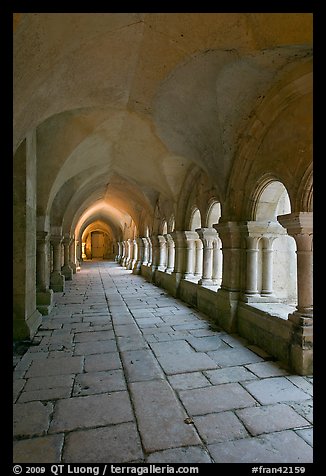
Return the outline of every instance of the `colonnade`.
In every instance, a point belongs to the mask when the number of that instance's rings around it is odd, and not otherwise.
[[[210,228],[200,228],[193,231],[174,231],[167,234],[124,240],[117,243],[116,261],[136,274],[141,273],[142,267],[148,267],[153,276],[156,271],[177,275],[179,279],[189,280],[200,286],[210,287],[240,294],[240,299],[246,302],[276,302],[273,286],[273,245],[276,238],[287,233],[295,239],[297,249],[296,253],[297,267],[297,304],[295,316],[312,317],[313,301],[312,286],[313,282],[312,269],[312,212],[299,212],[278,216],[278,222],[262,222],[250,221],[242,222],[222,221]],[[259,253],[261,253],[261,270],[258,266]],[[258,272],[262,273],[258,280]],[[257,286],[260,281],[260,290]]]

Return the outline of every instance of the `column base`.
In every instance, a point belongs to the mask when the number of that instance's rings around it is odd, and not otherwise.
[[[224,329],[228,332],[233,333],[237,331],[237,312],[239,300],[239,292],[235,291],[231,291],[221,288],[217,290],[216,296],[216,303],[218,319],[218,324]]]
[[[14,320],[13,331],[13,338],[15,341],[19,340],[32,339],[36,333],[42,321],[42,316],[36,308],[27,319],[18,320]]]
[[[72,262],[70,262],[69,265],[73,272],[73,274],[76,274],[77,270],[77,264],[76,264]]]
[[[37,309],[42,315],[46,315],[50,314],[54,304],[53,301],[53,289],[49,289],[45,291],[37,291],[36,296]]]
[[[72,280],[73,275],[73,271],[71,267],[69,266],[63,266],[61,269],[61,273],[65,278],[66,281],[71,280]]]
[[[263,295],[258,293],[256,294],[247,294],[245,293],[241,295],[241,301],[243,302],[250,303],[278,303],[280,300],[273,295]]]
[[[198,285],[203,286],[214,286],[214,283],[212,279],[207,278],[203,278],[198,281]]]
[[[294,371],[300,375],[313,375],[313,316],[308,316],[297,311],[293,312],[295,313],[289,314],[288,319],[293,324],[293,330],[290,354],[291,366]]]
[[[56,271],[52,273],[51,272],[50,281],[50,285],[51,289],[55,292],[64,292],[65,288],[65,276],[60,273],[61,272]]]

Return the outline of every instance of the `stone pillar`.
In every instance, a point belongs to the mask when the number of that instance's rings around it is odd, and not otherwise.
[[[165,235],[164,235],[166,239],[167,245],[167,265],[166,272],[168,273],[172,273],[174,269],[175,253],[175,245],[172,236],[169,234]]]
[[[42,317],[36,306],[36,141],[35,130],[26,137],[19,146],[13,158],[13,320],[13,336],[14,340],[28,339],[33,337],[41,323]]]
[[[137,239],[134,239],[132,242],[132,253],[131,264],[129,269],[134,270],[135,267],[137,262],[138,256],[138,246]]]
[[[133,273],[136,274],[140,274],[141,272],[141,265],[143,264],[144,256],[144,245],[143,238],[138,238],[136,239],[137,245],[136,243],[137,249],[137,259],[133,268]]]
[[[212,276],[213,284],[216,285],[220,286],[221,285],[222,275],[222,254],[221,245],[221,241],[218,236],[213,242],[213,261]]]
[[[196,230],[203,244],[203,271],[202,278],[198,282],[199,285],[203,285],[208,286],[214,284],[212,279],[213,261],[213,242],[216,238],[217,232],[212,228],[201,228]]]
[[[129,245],[128,240],[124,240],[123,242],[124,248],[124,254],[122,259],[122,263],[121,263],[123,267],[125,267],[128,260],[129,254]]]
[[[297,257],[297,289],[298,301],[296,311],[288,316],[289,321],[293,324],[293,333],[291,351],[291,363],[294,370],[303,375],[312,373],[313,362],[313,245],[313,212],[295,212],[290,214],[280,216],[276,217],[283,227],[287,229],[289,235],[293,236],[296,242],[297,249],[296,253]]]
[[[195,256],[195,269],[194,276],[200,279],[202,278],[203,268],[203,243],[201,239],[196,239],[198,240],[195,240],[196,251]]]
[[[65,276],[61,274],[61,244],[63,237],[59,235],[51,235],[50,241],[53,248],[53,271],[50,278],[50,286],[54,292],[63,292],[65,288]]]
[[[148,245],[148,266],[151,266],[153,261],[153,248],[151,238],[147,237]]]
[[[141,239],[143,243],[144,253],[142,265],[147,266],[149,261],[149,243],[147,238],[145,237],[141,238]]]
[[[236,332],[237,328],[237,310],[240,292],[240,275],[242,251],[241,246],[241,234],[238,222],[229,221],[223,222],[219,221],[219,223],[212,225],[217,231],[222,243],[223,266],[221,287],[217,290],[217,297],[218,321],[221,326],[229,332]]]
[[[132,269],[133,258],[134,252],[134,243],[132,239],[128,239],[127,241],[128,245],[128,255],[126,263],[126,268],[130,270],[131,269]]]
[[[263,237],[262,240],[263,245],[262,254],[262,285],[261,296],[273,296],[273,243],[275,239],[274,237]]]
[[[36,249],[37,253],[36,258],[37,258],[36,263],[36,298],[37,308],[39,312],[43,315],[47,315],[50,313],[53,306],[53,290],[49,288],[49,277],[48,272],[49,268],[48,255],[49,237],[49,233],[45,231],[39,231],[36,235],[37,241],[37,245]]]
[[[150,263],[151,268],[152,276],[156,270],[159,266],[160,254],[160,240],[158,235],[152,235],[150,238],[151,246],[152,250],[152,254],[151,265]]]
[[[74,236],[72,239],[71,237],[69,248],[69,265],[73,272],[73,274],[76,274],[77,268],[76,249],[76,242]]]
[[[167,267],[167,243],[165,237],[162,235],[158,235],[159,251],[159,257],[158,266],[158,270],[163,271],[165,271]]]
[[[184,231],[185,251],[185,265],[183,277],[190,280],[194,278],[195,266],[195,242],[198,238],[197,232],[193,231]]]
[[[175,258],[174,269],[172,273],[174,283],[171,292],[176,297],[178,293],[178,289],[181,280],[184,276],[185,268],[185,255],[186,249],[184,235],[184,231],[175,231],[170,234],[175,244]]]
[[[70,266],[70,249],[71,239],[69,235],[65,235],[63,240],[64,254],[64,263],[61,269],[61,273],[65,276],[65,280],[72,280],[73,275],[73,271],[71,267]]]
[[[258,264],[258,246],[259,238],[250,236],[245,238],[247,242],[246,257],[246,283],[245,294],[252,296],[258,294],[257,278]]]
[[[122,252],[122,246],[120,241],[118,241],[117,244],[117,254],[115,260],[115,261],[119,263],[121,258]]]

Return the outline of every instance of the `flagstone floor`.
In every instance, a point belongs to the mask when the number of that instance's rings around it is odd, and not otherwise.
[[[235,334],[230,335],[217,327],[204,315],[115,263],[106,261],[82,263],[82,268],[66,286],[65,293],[55,293],[55,305],[50,315],[45,316],[32,344],[22,356],[14,355],[14,463],[202,463],[312,463],[312,388],[312,378],[293,375]]]

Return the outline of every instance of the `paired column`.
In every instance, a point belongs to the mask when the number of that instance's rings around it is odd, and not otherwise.
[[[167,243],[165,237],[162,235],[158,235],[159,253],[158,270],[163,271],[165,271],[167,267]]]
[[[69,235],[65,235],[62,241],[64,249],[64,263],[61,269],[61,273],[65,276],[65,280],[72,280],[73,272],[72,268],[70,266],[70,251],[71,239]]]
[[[184,231],[185,249],[185,261],[184,278],[190,280],[194,278],[195,268],[196,245],[196,240],[198,240],[198,235],[196,231]]]
[[[59,235],[51,235],[50,239],[53,250],[53,270],[50,277],[50,286],[54,292],[63,292],[65,288],[65,276],[61,272],[61,262],[62,258],[61,253],[62,255],[61,245],[63,237]]]
[[[196,230],[203,244],[203,266],[202,277],[197,284],[208,286],[215,284],[212,278],[213,270],[213,244],[217,237],[217,233],[215,229],[211,228],[201,228]]]
[[[45,315],[49,314],[53,306],[53,290],[49,288],[49,263],[48,259],[49,239],[49,233],[45,231],[38,231],[36,235],[36,299],[37,309],[41,314]]]

